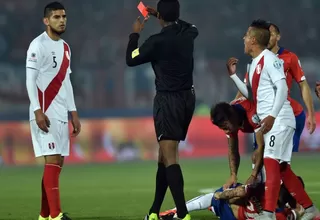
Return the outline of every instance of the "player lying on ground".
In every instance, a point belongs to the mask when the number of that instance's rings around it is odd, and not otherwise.
[[[231,104],[227,103],[219,103],[211,109],[211,118],[213,123],[226,132],[228,138],[229,148],[229,163],[231,174],[229,179],[223,187],[227,188],[237,183],[237,173],[240,162],[240,157],[238,149],[238,131],[241,130],[242,132],[249,133],[253,132],[254,128],[257,128],[259,120],[256,115],[254,105],[250,101],[243,98],[239,98],[239,99],[232,102]],[[246,183],[261,182],[259,181],[265,182],[265,177],[264,172],[259,172],[263,158],[263,140],[260,132],[260,136],[258,136],[257,141],[262,148],[256,148],[253,154],[253,165],[255,165],[251,175]],[[308,204],[302,203],[303,207],[307,209],[309,206]],[[284,162],[281,166],[281,170],[285,166],[289,166]]]
[[[222,186],[213,193],[210,193],[196,197],[190,200],[186,204],[189,212],[208,209],[214,213],[214,215],[220,218],[220,220],[242,220],[253,219],[258,216],[263,211],[264,191],[264,184],[261,183],[254,187],[238,183],[237,186],[231,189],[224,190]],[[294,198],[290,194],[283,184],[280,191],[278,203],[279,207],[276,214],[277,220],[296,219],[303,215],[304,209],[296,203]],[[175,219],[176,208],[159,213],[163,220]],[[300,180],[303,184],[303,180],[299,177]],[[293,209],[290,205],[294,207]]]

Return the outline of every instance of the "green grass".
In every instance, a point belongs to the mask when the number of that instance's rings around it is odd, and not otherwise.
[[[63,210],[69,213],[74,220],[91,220],[95,219],[106,220],[121,220],[125,219],[136,220],[141,220],[148,210],[153,199],[154,191],[154,180],[156,168],[156,162],[132,162],[128,163],[96,165],[78,166],[66,166],[61,177],[61,195]],[[40,185],[42,173],[42,167],[17,167],[13,168],[2,168],[0,172],[0,220],[33,220],[37,219],[40,205]],[[185,188],[186,198],[189,199],[200,194],[199,190],[205,188],[209,188],[221,186],[228,176],[228,164],[227,159],[216,159],[194,160],[181,161],[185,179]],[[320,180],[318,168],[319,164],[318,157],[314,156],[300,156],[294,157],[293,168],[297,174],[303,176],[305,181],[307,190],[316,204],[320,205]],[[250,164],[249,158],[243,158],[240,171],[240,181],[245,181],[249,174],[251,165]],[[210,212],[206,211],[193,213],[193,219],[202,220],[214,219]],[[163,209],[173,208],[173,202],[170,194],[167,194],[166,200],[163,205]]]

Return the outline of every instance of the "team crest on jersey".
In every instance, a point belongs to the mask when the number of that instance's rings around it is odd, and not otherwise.
[[[37,62],[37,60],[36,53],[31,53],[29,58],[28,59],[29,62]]]
[[[261,64],[258,64],[256,68],[256,72],[258,75],[261,74]]]
[[[70,60],[69,52],[67,51],[65,51],[65,54],[68,60]]]
[[[259,124],[260,122],[260,120],[257,114],[254,114],[252,117],[252,122],[256,124]]]
[[[277,60],[275,60],[273,64],[273,66],[277,69],[278,69],[282,68],[282,64],[281,61]]]

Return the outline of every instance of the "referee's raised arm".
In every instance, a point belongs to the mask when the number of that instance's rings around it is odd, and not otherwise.
[[[179,142],[185,140],[195,107],[195,90],[193,84],[193,76],[194,60],[193,56],[194,46],[194,41],[198,34],[197,28],[193,25],[179,19],[180,9],[180,3],[176,0],[160,0],[157,6],[157,10],[147,7],[149,15],[156,17],[162,27],[161,32],[152,36],[148,39],[139,47],[138,41],[146,20],[142,23],[138,18],[133,25],[133,33],[130,34],[129,41],[126,53],[126,62],[128,66],[136,66],[145,63],[150,62],[155,73],[156,95],[154,99],[153,109],[154,115],[153,114],[156,135],[160,148],[159,147],[158,168],[156,178],[156,189],[154,201],[145,220],[159,220],[159,212],[168,187],[169,187],[176,205],[179,219],[186,220],[190,220],[191,218],[186,207],[184,193],[184,182],[181,168],[178,162],[178,148]]]
[[[141,23],[139,16],[133,25],[133,31],[130,35],[126,53],[126,61],[127,65],[131,67],[139,65],[150,62],[154,59],[155,52],[155,42],[151,37],[146,41],[142,44],[140,48],[138,46],[138,42],[140,37],[140,33],[143,29],[144,25],[148,18],[144,19],[143,23],[142,21]]]

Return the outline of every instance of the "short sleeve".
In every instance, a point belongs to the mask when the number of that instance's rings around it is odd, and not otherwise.
[[[304,73],[302,69],[301,64],[296,54],[292,53],[291,58],[291,64],[290,68],[292,73],[292,77],[294,78],[297,83],[299,83],[305,80],[306,80]]]
[[[271,80],[274,85],[277,81],[283,79],[287,78],[285,77],[283,63],[276,57],[270,57],[270,58],[265,61],[267,61],[266,65],[266,69]]]
[[[246,85],[248,81],[248,72],[247,73],[246,71],[245,76],[243,81]]]
[[[32,42],[29,46],[27,53],[26,63],[26,67],[28,68],[37,69],[35,70],[40,70],[42,59],[41,47],[40,47],[39,43],[35,42]]]

